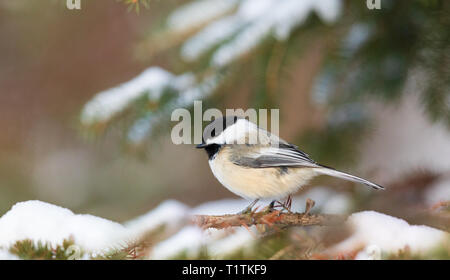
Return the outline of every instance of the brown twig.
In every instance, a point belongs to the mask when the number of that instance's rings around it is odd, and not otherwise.
[[[434,211],[439,210],[443,208],[450,207],[450,201],[441,201],[436,203],[431,206],[430,210]]]
[[[246,225],[249,226],[261,224],[265,224],[271,226],[276,225],[284,227],[299,226],[310,226],[314,225],[327,226],[341,224],[345,219],[345,217],[337,215],[324,214],[292,213],[282,213],[279,211],[270,212],[263,211],[249,214],[208,215],[196,215],[193,219],[193,223],[203,228],[212,228],[221,229],[229,227]]]

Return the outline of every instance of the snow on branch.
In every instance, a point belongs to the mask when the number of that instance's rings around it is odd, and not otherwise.
[[[94,98],[85,105],[81,114],[81,122],[85,125],[91,125],[95,123],[99,123],[106,122],[124,110],[133,102],[146,95],[148,100],[157,102],[168,88],[177,91],[181,91],[186,90],[189,86],[193,84],[194,78],[193,74],[187,73],[177,76],[159,67],[150,67],[131,80],[115,87],[98,93]]]
[[[202,0],[200,1],[194,1],[190,3],[184,5],[177,9],[169,16],[167,24],[170,28],[175,30],[182,31],[189,29],[194,28],[210,21],[217,17],[218,17],[231,11],[236,6],[237,2],[236,0]]]
[[[310,214],[311,204],[306,198],[307,205],[305,213],[289,213],[277,211],[264,211],[248,214],[220,215],[219,213],[238,211],[248,203],[244,200],[231,200],[211,201],[191,209],[182,203],[172,200],[167,201],[145,214],[123,224],[86,214],[76,214],[68,209],[39,201],[29,201],[17,203],[7,213],[0,217],[0,259],[66,259],[73,256],[77,251],[77,259],[171,259],[178,258],[182,255],[188,258],[198,258],[205,254],[215,259],[227,258],[240,251],[250,253],[264,240],[259,237],[268,237],[273,231],[264,231],[252,225],[267,225],[270,229],[279,230],[294,226],[339,226],[335,228],[320,228],[312,233],[321,241],[325,235],[315,234],[344,227],[350,229],[346,238],[321,249],[320,253],[331,258],[346,252],[355,252],[355,259],[385,259],[407,248],[412,255],[440,257],[435,252],[441,252],[447,256],[450,251],[450,233],[427,226],[410,224],[403,219],[372,211],[354,213],[347,217],[348,211],[342,211],[342,207],[335,207],[336,212],[322,203],[334,204],[325,194],[321,195],[315,190],[317,201],[316,209],[333,214]],[[298,196],[294,201],[294,210],[298,207],[302,197]],[[298,240],[288,239],[295,246],[300,244]],[[196,225],[188,224],[192,220]],[[233,226],[233,230],[226,230]]]

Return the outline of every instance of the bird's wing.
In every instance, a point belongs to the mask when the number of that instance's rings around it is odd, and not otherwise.
[[[241,151],[230,157],[231,161],[236,164],[242,166],[254,168],[285,167],[305,167],[316,168],[317,172],[323,174],[340,178],[345,180],[352,181],[364,184],[376,189],[384,189],[384,187],[359,177],[332,169],[332,168],[321,165],[315,162],[305,153],[301,151],[294,145],[287,143],[281,143],[277,146],[260,146],[252,148],[248,148],[249,151],[245,153]]]
[[[255,168],[281,167],[285,166],[298,167],[320,167],[307,154],[301,151],[294,145],[286,143],[280,143],[279,145],[265,146],[255,148],[246,153],[239,153],[240,155],[231,157],[231,161],[237,165]]]

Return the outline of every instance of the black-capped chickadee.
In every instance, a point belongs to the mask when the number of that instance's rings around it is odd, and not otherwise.
[[[244,118],[234,116],[215,119],[204,130],[202,143],[196,148],[204,148],[208,155],[210,167],[215,177],[230,191],[249,200],[254,200],[243,212],[249,212],[259,199],[272,199],[271,207],[276,200],[292,195],[314,177],[320,175],[328,175],[364,184],[375,189],[385,189],[381,186],[361,178],[318,164],[296,146],[285,141]]]

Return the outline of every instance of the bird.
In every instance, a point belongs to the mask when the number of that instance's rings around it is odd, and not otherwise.
[[[300,150],[297,146],[282,139],[243,117],[237,116],[227,116],[214,119],[205,127],[202,137],[202,143],[197,145],[196,148],[205,150],[207,154],[210,168],[216,179],[231,192],[253,202],[240,213],[251,213],[253,207],[261,199],[272,199],[269,208],[273,208],[275,202],[292,195],[308,183],[313,178],[320,175],[326,175],[363,184],[380,191],[385,187],[359,177],[317,163],[306,153]]]

